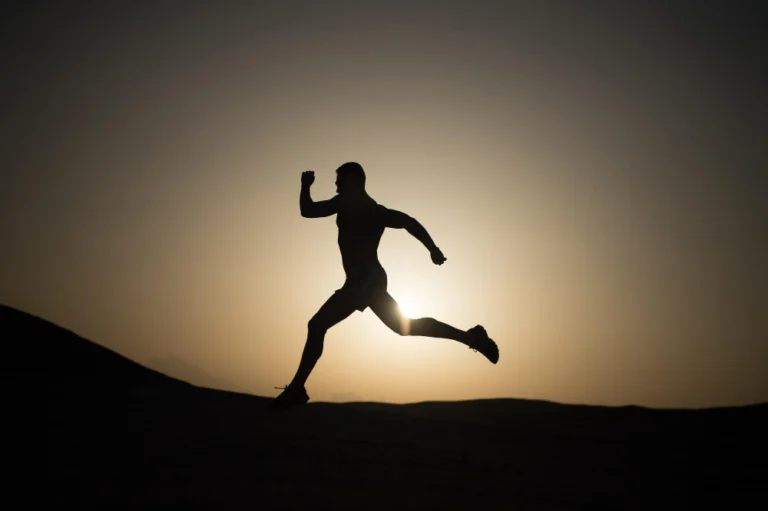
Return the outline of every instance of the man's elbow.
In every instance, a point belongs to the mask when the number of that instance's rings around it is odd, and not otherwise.
[[[404,228],[407,232],[412,233],[420,226],[419,222],[414,218],[406,215],[402,220],[402,224],[401,228]]]

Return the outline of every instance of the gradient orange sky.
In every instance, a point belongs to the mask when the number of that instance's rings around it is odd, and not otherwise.
[[[759,55],[765,16],[733,6],[678,1],[674,7],[580,2],[370,2],[267,2],[99,7],[18,8],[6,15],[4,72],[11,91],[3,117],[3,163],[0,177],[0,303],[40,315],[150,367],[198,382],[270,396],[293,377],[304,344],[307,320],[344,280],[333,218],[303,219],[298,206],[301,171],[316,170],[315,201],[333,196],[336,166],[356,160],[367,170],[367,190],[380,204],[409,213],[425,226],[448,259],[436,267],[421,244],[404,231],[387,231],[379,248],[392,295],[415,310],[463,329],[482,323],[501,348],[498,366],[450,340],[395,336],[369,311],[355,314],[328,332],[323,356],[306,385],[313,400],[374,400],[394,402],[513,397],[593,404],[698,407],[768,402],[768,163],[764,60]]]

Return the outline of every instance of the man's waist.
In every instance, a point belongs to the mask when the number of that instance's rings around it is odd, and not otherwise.
[[[365,275],[373,272],[382,271],[383,268],[377,258],[376,260],[356,261],[344,261],[343,265],[345,272],[348,276],[353,275]]]

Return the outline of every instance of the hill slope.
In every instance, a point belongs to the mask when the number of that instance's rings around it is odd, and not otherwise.
[[[277,415],[265,413],[266,398],[196,387],[151,370],[57,326],[14,309],[0,306],[0,336],[6,349],[6,387],[9,431],[3,436],[15,473],[14,487],[30,508],[74,504],[76,508],[205,507],[220,509],[286,508],[467,509],[672,509],[707,503],[736,507],[739,502],[765,502],[764,431],[768,430],[768,405],[704,410],[657,410],[634,407],[595,407],[510,399],[392,405],[377,403],[314,403]]]

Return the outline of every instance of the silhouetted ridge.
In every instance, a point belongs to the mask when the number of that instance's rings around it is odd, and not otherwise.
[[[620,438],[630,435],[657,434],[673,434],[700,435],[723,434],[734,435],[758,432],[768,427],[768,403],[746,406],[694,409],[660,409],[635,406],[604,406],[565,404],[548,401],[505,398],[458,401],[437,401],[402,404],[368,403],[349,403],[348,406],[374,413],[389,413],[417,418],[497,428],[529,434],[550,434],[585,437]]]
[[[36,387],[49,393],[99,393],[104,394],[150,388],[167,390],[188,385],[187,384],[147,368],[119,354],[39,317],[5,306],[0,305],[0,336],[3,340],[3,348],[13,361],[10,368],[11,378],[17,380],[19,385]]]

